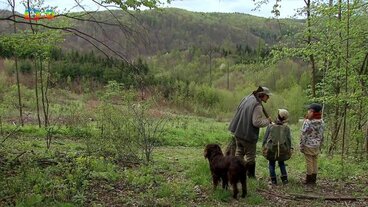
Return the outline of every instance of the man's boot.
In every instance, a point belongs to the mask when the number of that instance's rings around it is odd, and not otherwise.
[[[256,164],[254,163],[250,164],[248,164],[247,172],[248,178],[252,178],[255,179],[255,170]]]
[[[311,184],[315,184],[314,185],[316,184],[317,174],[312,174],[311,177]]]
[[[288,179],[287,175],[282,175],[284,176],[281,176],[282,183],[284,184],[288,184]]]
[[[312,175],[308,175],[307,173],[305,181],[303,181],[303,184],[308,185],[312,183]]]

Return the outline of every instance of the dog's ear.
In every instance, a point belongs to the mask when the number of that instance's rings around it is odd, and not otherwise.
[[[206,149],[204,151],[204,157],[207,158],[208,158],[208,151],[206,146]]]
[[[209,158],[212,151],[213,146],[211,144],[207,144],[204,151],[204,156],[205,158]]]

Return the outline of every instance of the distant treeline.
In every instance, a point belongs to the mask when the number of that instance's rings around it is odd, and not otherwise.
[[[145,79],[148,74],[148,65],[143,60],[139,58],[131,64],[114,58],[109,58],[97,55],[92,51],[87,53],[80,53],[74,50],[67,52],[63,52],[62,49],[56,48],[52,48],[50,55],[50,66],[49,70],[50,74],[53,78],[53,83],[62,86],[66,81],[71,82],[85,80],[94,81],[104,85],[110,81],[115,81],[122,84],[127,88],[137,86],[140,80]],[[19,68],[20,72],[24,74],[35,72],[34,61],[35,60],[30,57],[22,57]],[[46,60],[43,66],[46,67]],[[13,69],[8,72],[13,73]],[[6,55],[2,57],[9,58]]]

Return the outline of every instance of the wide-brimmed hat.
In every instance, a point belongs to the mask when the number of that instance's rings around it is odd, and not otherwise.
[[[263,94],[270,96],[272,95],[272,94],[269,89],[269,88],[263,86],[259,86],[257,90],[255,91],[254,92],[254,93]]]

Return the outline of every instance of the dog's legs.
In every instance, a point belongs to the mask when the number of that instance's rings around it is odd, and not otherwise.
[[[227,175],[223,175],[222,178],[222,188],[224,189],[228,189],[228,179]]]
[[[220,177],[216,176],[218,175],[212,174],[213,184],[213,186],[214,190],[215,190],[220,180]]]
[[[237,182],[232,182],[231,185],[232,183],[233,191],[233,198],[236,199],[237,199],[237,195],[239,191],[237,187]]]
[[[245,198],[245,197],[247,194],[247,188],[246,177],[243,177],[245,178],[240,180],[242,187],[242,193],[241,197],[244,198]]]

